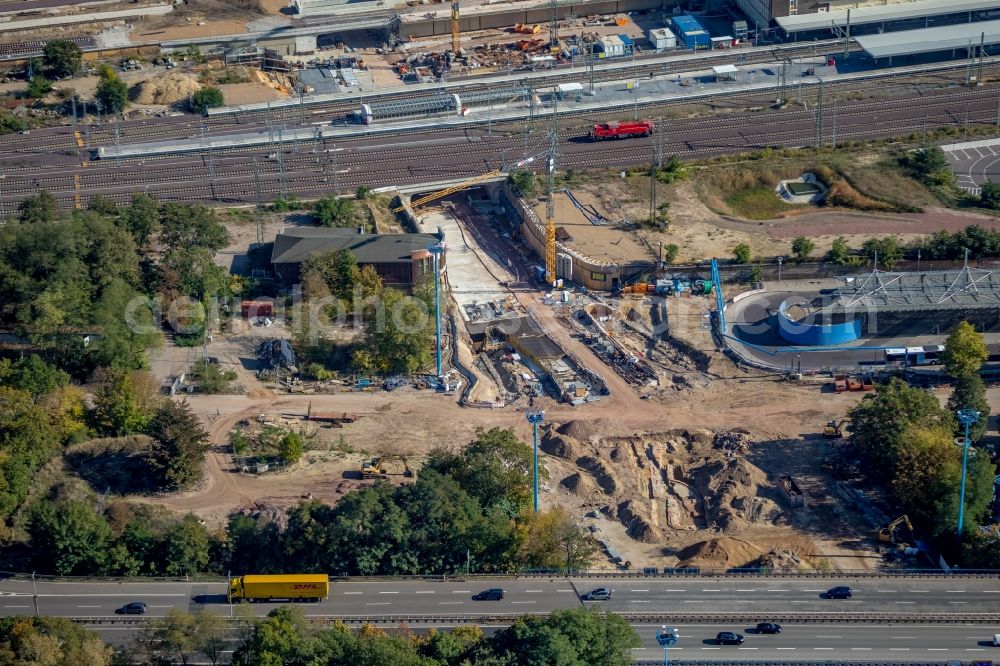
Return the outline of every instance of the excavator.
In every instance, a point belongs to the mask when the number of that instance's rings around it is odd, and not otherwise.
[[[386,461],[398,460],[402,463],[404,469],[402,475],[407,478],[414,478],[414,472],[409,466],[406,456],[390,455],[378,456],[362,462],[362,477],[365,479],[377,479],[375,478],[388,479],[389,473],[385,466]]]
[[[844,437],[843,426],[849,422],[849,419],[844,419],[840,421],[829,421],[823,430],[823,436],[831,439]]]
[[[913,526],[907,515],[903,515],[893,521],[886,527],[881,528],[878,533],[878,540],[880,544],[890,544],[905,545],[896,540],[896,531],[899,526],[905,524],[910,534],[911,539],[913,535]]]

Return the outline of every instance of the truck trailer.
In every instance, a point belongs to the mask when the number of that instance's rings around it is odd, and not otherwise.
[[[651,121],[647,120],[638,121],[608,122],[594,125],[589,134],[591,141],[598,141],[602,140],[635,137],[644,137],[649,136],[653,133],[654,125]]]
[[[248,575],[230,578],[228,597],[230,603],[246,601],[257,602],[277,600],[297,601],[319,601],[329,596],[329,576],[325,574],[288,574],[286,575]]]

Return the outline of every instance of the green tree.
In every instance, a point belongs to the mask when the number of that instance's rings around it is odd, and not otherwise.
[[[662,229],[670,223],[669,213],[670,203],[668,202],[663,202],[657,205],[652,219],[649,220],[649,223]]]
[[[147,456],[147,461],[159,484],[167,488],[183,488],[197,483],[203,474],[204,456],[209,448],[209,436],[187,402],[168,401],[164,402],[149,424],[149,433],[154,439]]]
[[[107,435],[119,436],[143,432],[150,422],[159,401],[155,381],[149,381],[149,376],[141,373],[132,373],[116,368],[105,368],[94,375],[96,385],[93,400],[93,423],[98,431]]]
[[[925,145],[912,151],[900,160],[909,168],[914,175],[926,184],[934,186],[949,185],[954,180],[946,157],[943,150],[939,146]]]
[[[439,631],[433,628],[427,633],[415,639],[417,651],[423,657],[431,659],[438,664],[453,664],[472,663],[472,654],[477,645],[483,641],[484,635],[479,627],[466,625],[457,627],[450,631]]]
[[[225,106],[225,100],[222,92],[219,88],[211,86],[207,86],[200,89],[193,94],[191,100],[191,105],[192,111],[201,114],[205,114],[209,108]]]
[[[0,661],[5,664],[31,666],[73,666],[77,664],[91,666],[108,666],[112,663],[113,651],[97,634],[65,618],[39,616],[33,617],[9,616],[0,619]]]
[[[665,183],[673,183],[685,179],[688,174],[683,164],[677,155],[671,155],[665,164],[656,171],[657,181]]]
[[[417,372],[428,367],[432,358],[434,322],[426,302],[415,297],[408,296],[395,289],[383,289],[381,302],[375,312],[367,317],[362,341],[353,357],[353,364],[360,372],[386,374]]]
[[[985,207],[995,210],[1000,210],[1000,183],[995,183],[988,179],[981,187],[980,196],[980,204]]]
[[[165,572],[169,575],[182,575],[186,576],[205,571],[209,561],[209,536],[201,520],[193,514],[187,514],[183,519],[168,530],[164,540],[166,545],[165,558]]]
[[[752,251],[749,245],[741,243],[735,246],[733,250],[733,255],[735,263],[740,264],[749,264],[752,258]]]
[[[677,260],[679,253],[679,247],[675,244],[671,244],[664,245],[663,250],[663,259],[666,264],[673,264]]]
[[[831,247],[826,256],[826,260],[840,265],[844,265],[848,263],[851,255],[851,251],[846,240],[843,236],[838,236],[832,243]]]
[[[355,191],[355,198],[359,200],[365,200],[371,198],[374,194],[372,189],[364,185],[359,185]]]
[[[150,622],[153,634],[161,650],[176,657],[181,665],[187,665],[192,655],[196,650],[196,623],[194,614],[178,609],[169,609],[164,617],[155,619]]]
[[[218,664],[227,647],[227,640],[230,628],[228,622],[221,615],[201,609],[194,617],[194,636],[196,649],[207,657],[214,666]]]
[[[184,248],[200,248],[214,252],[226,246],[230,240],[230,235],[214,210],[202,205],[194,205],[171,202],[166,202],[159,205],[161,235],[160,239],[168,251]]]
[[[976,331],[974,325],[967,321],[963,321],[951,332],[945,344],[945,349],[942,359],[945,369],[953,378],[978,373],[988,356],[988,352],[982,335]]]
[[[528,170],[513,170],[508,173],[507,182],[515,194],[520,197],[532,197],[536,189],[536,182],[534,174]]]
[[[346,250],[333,250],[308,257],[302,264],[301,271],[302,280],[304,285],[311,281],[317,281],[326,287],[326,293],[339,299],[349,306],[353,303],[354,286],[360,281],[361,273],[357,260],[354,254]],[[324,293],[317,293],[317,289],[307,289],[305,285],[302,289],[307,298],[316,298],[323,297]]]
[[[102,65],[100,72],[100,79],[95,94],[95,99],[102,110],[108,114],[116,114],[122,112],[128,104],[128,86],[110,66]]]
[[[68,500],[58,504],[46,501],[41,502],[30,517],[28,528],[33,552],[41,570],[62,575],[86,574],[100,572],[105,565],[108,545],[112,533],[104,518],[96,514],[89,505],[75,500]]]
[[[27,97],[37,99],[41,98],[48,94],[52,90],[53,86],[49,80],[42,76],[33,76],[30,80],[26,89],[26,93]]]
[[[526,567],[541,569],[556,569],[570,572],[586,567],[600,550],[596,540],[587,532],[560,506],[549,511],[530,515],[524,522],[525,537],[521,544],[520,560]]]
[[[46,190],[42,190],[37,194],[29,197],[20,203],[18,209],[18,219],[23,223],[35,224],[38,223],[49,223],[56,219],[58,211],[58,205],[53,195]]]
[[[192,366],[191,377],[197,384],[199,392],[209,394],[217,394],[227,392],[230,384],[237,376],[235,372],[223,369],[219,365],[203,359],[198,361]]]
[[[802,236],[798,236],[792,242],[791,249],[795,262],[802,262],[807,261],[815,248],[815,243],[809,238]]]
[[[0,360],[0,383],[27,392],[36,400],[42,396],[68,384],[70,380],[69,375],[53,365],[46,362],[36,354],[21,357],[13,363],[6,359]]]
[[[354,200],[331,195],[320,199],[314,204],[314,214],[320,224],[329,227],[337,227],[350,226],[354,220],[355,210]]]
[[[53,40],[46,43],[43,52],[45,69],[52,77],[61,78],[73,75],[79,70],[82,62],[82,50],[77,44],[66,40]]]
[[[496,654],[509,657],[516,666],[581,666],[585,664],[598,664],[610,666],[626,666],[634,662],[631,650],[641,644],[638,636],[629,624],[620,617],[612,614],[576,608],[576,609],[555,611],[548,616],[528,616],[520,618],[511,626],[496,633],[490,641]]]
[[[889,480],[900,451],[905,446],[905,431],[911,426],[927,429],[943,426],[951,427],[951,416],[942,407],[934,396],[897,378],[893,378],[889,382],[876,385],[875,393],[867,395],[847,414],[851,420],[851,442],[870,463],[866,468],[872,477],[882,480]]]
[[[970,438],[971,442],[977,442],[986,434],[990,409],[986,396],[986,386],[978,374],[960,375],[956,380],[951,394],[947,403],[947,409],[953,413],[961,409],[971,408],[979,413],[979,419],[970,426]],[[964,427],[956,418],[954,436],[964,436]]]
[[[964,522],[965,538],[977,531],[980,526],[992,524],[991,511],[994,498],[994,487],[997,469],[986,448],[970,449],[968,462],[966,496]],[[949,517],[953,520],[957,513],[958,502],[960,495],[960,489],[957,485],[952,494],[953,502],[949,505],[945,519]]]
[[[301,434],[293,432],[288,432],[282,438],[279,443],[279,454],[287,463],[292,464],[298,461],[302,457],[305,447],[305,441]]]
[[[877,259],[878,264],[891,271],[895,264],[903,258],[903,249],[897,237],[893,236],[867,239],[862,246],[862,253],[868,260],[873,261]]]
[[[928,527],[936,534],[952,527],[955,514],[950,511],[959,485],[961,467],[959,451],[954,445],[951,430],[940,426],[932,427],[910,426],[904,432],[904,445],[899,448],[893,465],[891,487],[894,495],[909,516]]]
[[[133,193],[130,204],[122,212],[121,224],[133,237],[136,247],[142,248],[146,246],[153,235],[158,232],[160,227],[159,214],[159,207],[156,201],[146,193]]]

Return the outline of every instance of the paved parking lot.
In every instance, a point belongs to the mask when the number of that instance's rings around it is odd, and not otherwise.
[[[974,195],[979,195],[982,184],[988,180],[1000,183],[1000,139],[988,139],[941,146],[952,166],[953,173],[955,174],[958,187]]]

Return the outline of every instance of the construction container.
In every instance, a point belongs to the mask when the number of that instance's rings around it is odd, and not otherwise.
[[[625,34],[621,34],[617,36],[621,41],[623,45],[624,53],[627,54],[632,54],[635,50],[635,43],[633,39],[629,36]]]
[[[269,301],[245,300],[241,302],[241,316],[246,319],[260,317],[273,317],[273,303]]]
[[[740,20],[732,22],[732,28],[731,28],[733,37],[738,40],[744,40],[748,39],[748,25],[746,21]]]
[[[602,47],[602,51],[606,57],[619,57],[624,55],[624,45],[619,37],[614,35],[603,37],[598,41]]]
[[[711,35],[695,18],[689,15],[682,15],[671,18],[673,30],[679,40],[684,43],[685,47],[691,49],[709,48],[711,44]]]
[[[674,34],[668,28],[659,28],[655,29],[651,29],[648,34],[648,39],[653,48],[657,51],[661,51],[676,48],[677,44],[677,40]]]

